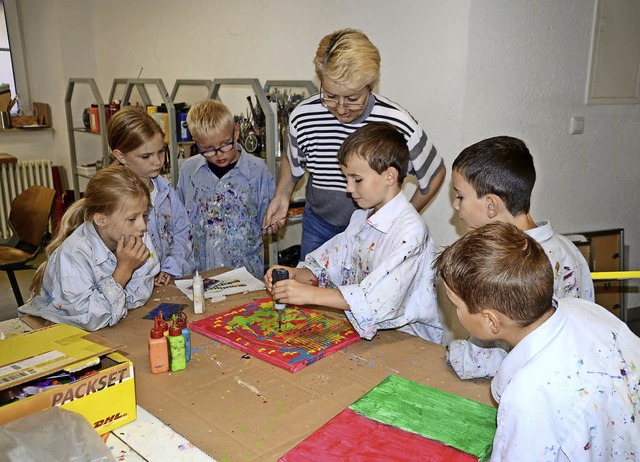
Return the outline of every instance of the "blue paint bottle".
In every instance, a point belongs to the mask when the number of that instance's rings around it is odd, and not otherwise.
[[[190,331],[187,326],[186,317],[184,318],[176,318],[176,324],[178,328],[180,328],[185,341],[185,357],[187,362],[189,362],[191,358],[191,340]]]
[[[178,117],[179,130],[178,130],[180,141],[186,142],[187,141],[192,141],[192,137],[187,125],[187,112],[179,112]]]

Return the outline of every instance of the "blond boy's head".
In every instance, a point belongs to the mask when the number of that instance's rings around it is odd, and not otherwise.
[[[190,109],[187,116],[187,124],[192,136],[196,140],[215,136],[221,132],[232,130],[234,123],[234,119],[232,114],[229,110],[222,102],[211,99],[196,102]]]
[[[239,159],[241,152],[238,148],[239,130],[234,121],[234,117],[226,106],[219,101],[208,99],[194,104],[189,111],[187,117],[187,124],[200,154],[206,158],[207,162],[221,168],[232,168]]]

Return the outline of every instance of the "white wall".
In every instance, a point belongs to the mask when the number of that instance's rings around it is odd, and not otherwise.
[[[640,105],[600,106],[585,106],[585,99],[595,2],[579,0],[520,2],[497,0],[470,3],[468,70],[466,76],[465,113],[462,140],[465,145],[483,137],[501,134],[519,136],[527,142],[535,158],[538,177],[533,196],[532,209],[534,219],[550,219],[556,231],[567,232],[617,228],[625,228],[629,270],[640,268],[640,128]],[[569,135],[570,116],[585,116],[585,132],[581,135]],[[629,306],[639,306],[638,284],[635,280],[630,286]]]
[[[564,232],[624,227],[630,251],[629,268],[640,268],[639,202],[640,156],[640,106],[586,106],[584,102],[595,0],[474,0],[390,1],[384,0],[323,1],[295,0],[186,0],[178,2],[167,0],[22,0],[21,5],[33,100],[49,102],[53,112],[55,135],[22,135],[19,141],[2,139],[3,149],[19,156],[34,156],[32,142],[39,152],[48,151],[57,164],[67,164],[67,145],[63,101],[67,78],[93,76],[106,99],[113,77],[138,77],[161,77],[170,92],[176,78],[251,77],[261,79],[314,79],[312,60],[319,39],[328,32],[347,26],[363,29],[381,50],[383,60],[380,93],[401,103],[418,119],[443,155],[448,169],[459,150],[480,139],[502,133],[524,138],[535,156],[538,175],[532,210],[535,219],[549,218],[557,231]],[[445,245],[457,238],[450,201],[449,180],[425,214],[437,244]],[[567,135],[571,115],[586,116],[585,135]],[[640,305],[633,297],[630,305]]]

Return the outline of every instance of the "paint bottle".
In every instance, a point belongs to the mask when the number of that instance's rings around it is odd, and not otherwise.
[[[204,291],[203,280],[201,276],[196,269],[196,272],[192,282],[193,296],[194,310],[194,314],[204,314]]]
[[[182,330],[174,324],[169,328],[169,336],[167,337],[170,349],[170,365],[171,371],[178,371],[186,369],[185,339],[182,334]]]
[[[150,330],[150,335],[148,342],[150,369],[153,374],[165,372],[169,371],[169,366],[168,343],[163,331],[156,319],[154,323],[154,328]]]
[[[164,142],[169,144],[169,135],[170,131],[169,120],[169,115],[166,107],[163,103],[162,105],[156,107],[156,112],[152,116],[158,123],[162,129],[164,133]]]
[[[185,340],[185,357],[187,362],[189,362],[191,358],[191,340],[190,331],[187,325],[186,317],[180,317],[176,319],[176,323],[177,327],[181,329],[182,334]],[[182,312],[180,316],[185,316]]]
[[[184,142],[193,140],[187,125],[186,118],[187,120],[187,112],[180,112],[179,117],[179,126],[180,140]]]

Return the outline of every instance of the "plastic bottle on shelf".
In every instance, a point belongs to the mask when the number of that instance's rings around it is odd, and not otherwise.
[[[196,271],[192,284],[193,294],[193,300],[194,314],[204,314],[204,289],[202,276]]]
[[[170,368],[173,372],[186,369],[185,337],[182,334],[182,329],[180,328],[174,323],[169,329],[169,336],[167,337],[170,349]]]
[[[167,338],[166,338],[157,318],[154,322],[154,327],[150,332],[150,336],[148,340],[149,359],[151,372],[155,374],[169,371],[169,359]]]

